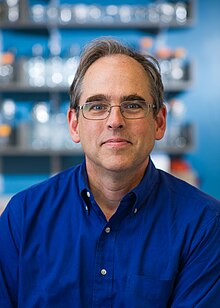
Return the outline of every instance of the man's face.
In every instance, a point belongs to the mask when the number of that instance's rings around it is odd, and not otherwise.
[[[112,108],[110,114],[106,120],[89,120],[84,118],[80,109],[77,121],[75,111],[69,111],[68,117],[71,134],[74,142],[80,142],[84,151],[86,159],[87,167],[118,172],[129,170],[131,171],[147,165],[150,153],[154,145],[155,139],[162,139],[165,129],[165,122],[166,112],[164,107],[154,119],[152,109],[146,118],[136,119],[124,119],[119,108]],[[134,96],[140,97],[149,103],[153,103],[150,91],[148,77],[141,65],[136,60],[124,55],[113,55],[104,57],[99,59],[90,66],[85,75],[82,85],[82,93],[79,104],[82,105],[92,97],[105,97],[108,102],[112,105],[119,105],[125,97]]]

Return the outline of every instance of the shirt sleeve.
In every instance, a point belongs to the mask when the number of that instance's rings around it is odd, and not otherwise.
[[[191,248],[180,269],[176,280],[175,287],[169,306],[173,308],[182,307],[196,307],[200,308],[215,307],[220,307],[220,214],[218,210],[215,217],[207,223],[202,226],[192,240]]]
[[[19,232],[18,225],[19,217],[17,200],[13,198],[9,203],[4,211],[0,217],[0,307],[8,308],[17,306],[18,275],[19,246]]]

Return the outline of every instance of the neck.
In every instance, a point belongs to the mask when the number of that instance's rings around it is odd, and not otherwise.
[[[148,164],[148,160],[144,165],[134,170],[116,172],[114,171],[104,170],[93,165],[87,164],[87,169],[90,187],[96,201],[99,206],[102,210],[108,221],[116,211],[123,197],[131,190],[139,184],[143,176],[145,171]]]

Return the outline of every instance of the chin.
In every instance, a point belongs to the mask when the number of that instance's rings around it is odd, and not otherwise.
[[[113,160],[110,162],[105,162],[104,167],[107,170],[116,172],[120,172],[128,170],[134,165],[133,162],[131,162],[123,160],[124,161],[117,160]]]

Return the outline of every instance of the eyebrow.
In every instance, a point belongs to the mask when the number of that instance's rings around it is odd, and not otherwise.
[[[146,100],[142,97],[136,94],[130,94],[132,95],[124,96],[122,97],[122,101],[134,101],[135,100],[144,101]]]
[[[112,100],[111,97],[112,96],[100,94],[96,94],[96,95],[91,96],[86,99],[86,104],[87,102],[100,101],[105,101],[110,102]],[[120,97],[120,100],[121,102],[126,101],[135,101],[133,100],[145,101],[145,99],[143,97],[136,94],[131,94],[127,96],[124,96]]]
[[[102,100],[106,101],[110,100],[109,97],[110,96],[106,96],[102,94],[98,94],[91,96],[86,99],[86,104],[87,102],[100,101],[104,101]]]

